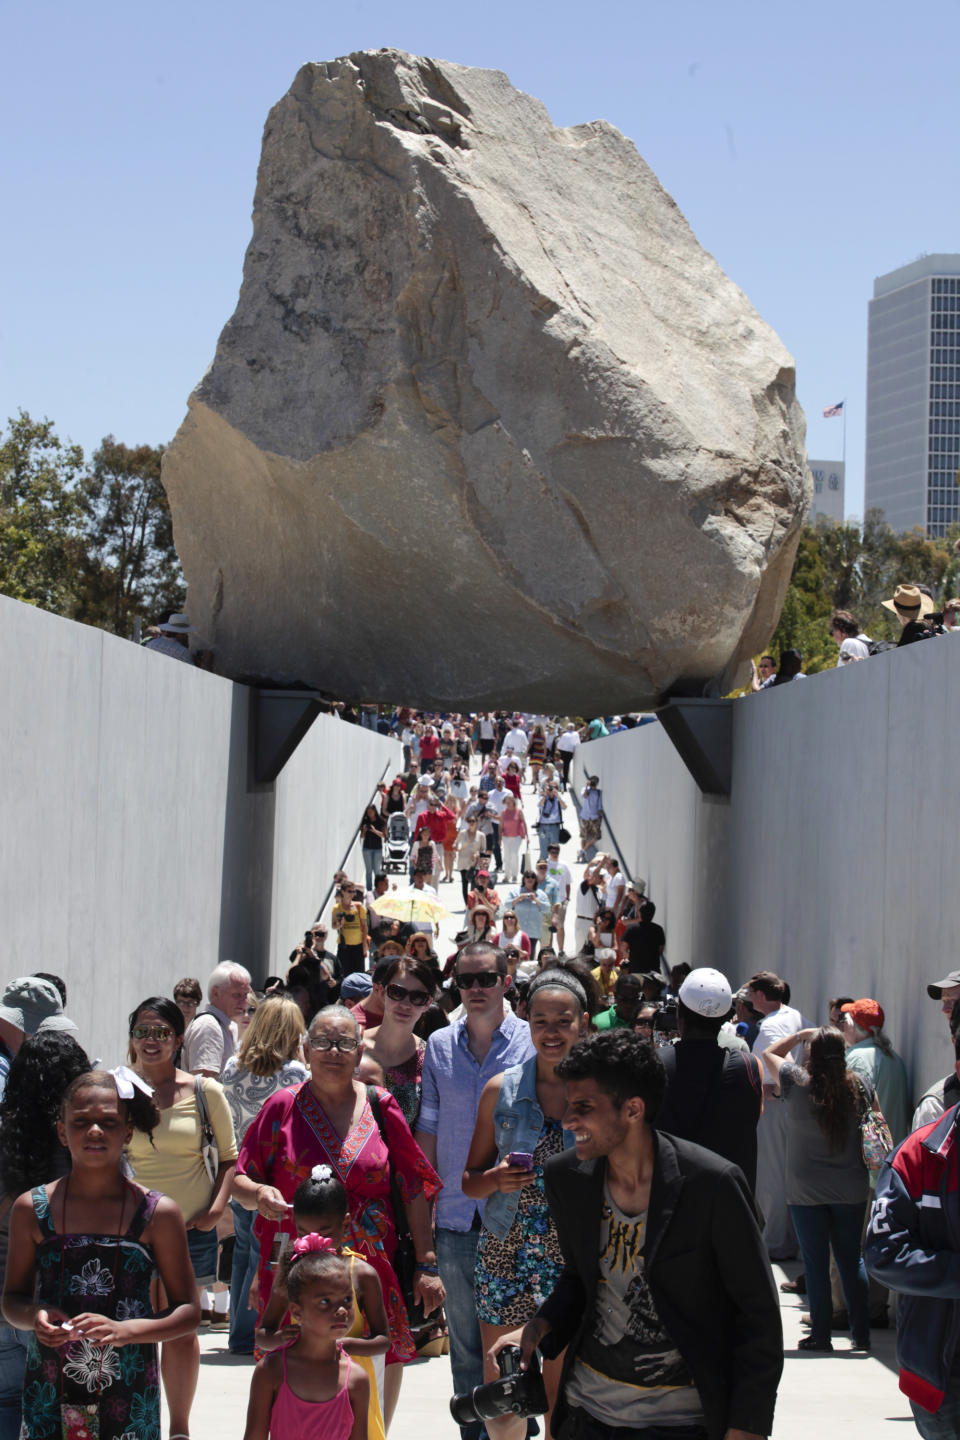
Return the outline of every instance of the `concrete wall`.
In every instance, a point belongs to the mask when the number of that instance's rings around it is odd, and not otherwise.
[[[182,974],[205,977],[221,957],[238,958],[258,978],[278,969],[326,895],[331,874],[342,862],[361,814],[386,768],[400,768],[399,744],[321,715],[273,785],[256,786],[249,774],[250,690],[0,595],[0,646],[4,679],[0,692],[0,913],[3,917],[4,960],[0,980],[40,969],[62,974],[69,987],[69,1009],[91,1054],[113,1063],[120,1059],[128,1012],[141,997],[168,990]]]
[[[772,968],[790,981],[795,1001],[812,1020],[826,1020],[826,1001],[834,992],[876,996],[887,1011],[889,1035],[911,1068],[916,1092],[951,1068],[952,1054],[946,1024],[925,985],[960,965],[960,898],[955,878],[957,817],[960,812],[960,772],[954,752],[951,721],[960,703],[960,642],[944,639],[884,655],[734,703],[733,791],[728,803],[702,797],[659,724],[594,742],[577,751],[578,784],[586,767],[601,776],[607,815],[630,873],[646,879],[666,933],[670,961],[716,965],[737,983],[759,968]]]

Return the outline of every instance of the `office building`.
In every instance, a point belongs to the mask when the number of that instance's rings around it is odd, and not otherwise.
[[[960,520],[960,333],[960,254],[927,256],[876,279],[868,311],[865,506],[881,508],[897,532],[920,526],[934,536],[943,535],[950,524]]]
[[[808,459],[808,467],[813,477],[813,498],[808,522],[814,525],[819,517],[824,516],[838,523],[842,523],[845,515],[844,500],[845,478],[845,465],[843,461]]]

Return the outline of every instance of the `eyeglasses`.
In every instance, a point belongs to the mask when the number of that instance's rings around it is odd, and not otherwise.
[[[174,1033],[171,1027],[164,1025],[136,1025],[131,1032],[132,1038],[138,1040],[153,1039],[159,1042],[167,1042]]]
[[[457,974],[457,984],[460,989],[468,989],[476,985],[483,989],[493,989],[502,977],[495,971],[461,973]]]
[[[308,1038],[308,1046],[313,1050],[324,1052],[335,1050],[342,1053],[350,1053],[356,1051],[360,1043],[358,1037],[348,1036],[343,1036],[332,1038],[326,1035]]]
[[[386,985],[385,992],[388,998],[399,1003],[406,1001],[418,1008],[422,1008],[429,1004],[431,998],[428,992],[424,990],[409,990],[398,984],[391,983]]]

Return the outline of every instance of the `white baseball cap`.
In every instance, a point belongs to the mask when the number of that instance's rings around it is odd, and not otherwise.
[[[679,999],[689,1010],[705,1018],[719,1019],[726,1016],[732,1008],[732,990],[726,978],[719,970],[704,967],[692,970],[685,978],[679,990]]]

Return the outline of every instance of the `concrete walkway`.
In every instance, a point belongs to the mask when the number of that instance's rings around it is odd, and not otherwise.
[[[907,1440],[915,1434],[909,1405],[897,1386],[893,1331],[873,1333],[874,1352],[870,1355],[850,1354],[847,1339],[835,1336],[833,1355],[805,1355],[794,1347],[806,1330],[799,1324],[802,1305],[795,1297],[783,1297],[782,1304],[786,1351],[785,1368],[778,1401],[774,1440],[883,1440],[884,1436]],[[202,1363],[199,1389],[193,1415],[192,1434],[199,1440],[238,1440],[242,1434],[252,1362],[227,1352],[225,1332],[201,1332]],[[406,1368],[401,1397],[389,1440],[458,1440],[459,1434],[449,1415],[451,1388],[449,1362],[445,1357],[414,1363]],[[778,1283],[786,1272],[775,1266]]]
[[[907,1438],[915,1433],[909,1406],[897,1387],[894,1331],[873,1332],[873,1354],[849,1354],[849,1339],[837,1335],[833,1355],[805,1354],[795,1347],[806,1331],[799,1321],[807,1302],[781,1295],[786,1361],[779,1397],[773,1440],[882,1440],[883,1435]],[[202,1367],[191,1432],[199,1440],[238,1440],[242,1436],[252,1361],[228,1354],[225,1332],[201,1331]],[[390,1440],[458,1440],[459,1432],[449,1416],[449,1401],[452,1391],[447,1357],[417,1362],[408,1366]],[[454,948],[453,935],[464,925],[459,875],[452,884],[439,885],[440,898],[451,910],[451,919],[443,924],[435,947],[442,963]],[[574,838],[564,847],[562,858],[572,871],[574,887],[580,882],[583,867],[575,864],[578,830],[573,802],[569,799],[565,821]],[[523,798],[528,827],[536,819],[536,808],[528,785],[523,786]],[[773,1267],[777,1282],[796,1273],[798,1266]],[[573,948],[575,902],[569,906],[568,947]],[[538,852],[536,834],[531,830],[531,854],[535,862]],[[501,898],[508,887],[499,885]]]

